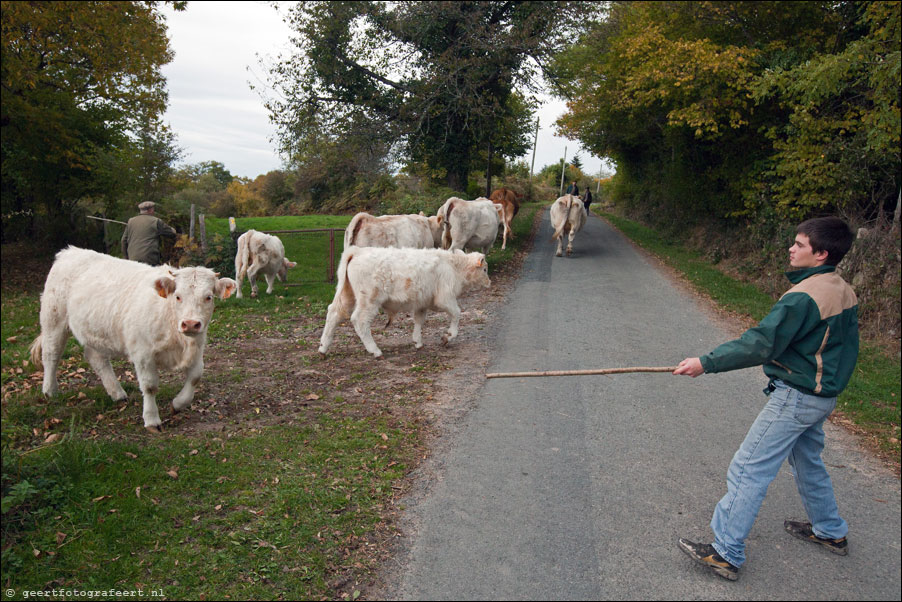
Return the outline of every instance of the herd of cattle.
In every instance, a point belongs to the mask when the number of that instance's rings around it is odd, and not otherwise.
[[[225,300],[235,291],[240,299],[242,279],[247,275],[254,297],[257,293],[256,275],[263,274],[271,294],[275,278],[285,280],[286,270],[297,265],[287,259],[279,238],[250,229],[239,237],[235,265],[236,282],[201,266],[176,269],[166,265],[155,267],[73,247],[60,251],[49,273],[41,299],[40,319],[41,331],[30,348],[32,363],[44,369],[42,392],[49,397],[58,393],[57,370],[70,331],[83,347],[86,358],[115,402],[128,398],[110,364],[111,357],[124,357],[133,363],[143,398],[143,421],[148,431],[159,432],[162,424],[156,402],[160,369],[184,371],[185,385],[172,401],[173,412],[190,405],[203,371],[203,354],[215,296]],[[461,311],[456,300],[466,291],[491,285],[485,256],[502,228],[504,249],[512,234],[510,225],[519,208],[519,194],[500,188],[489,198],[467,201],[452,196],[432,218],[421,214],[376,217],[359,212],[346,228],[335,296],[328,310],[318,352],[327,354],[338,322],[348,318],[368,352],[379,358],[383,354],[372,338],[371,325],[381,309],[392,319],[399,312],[411,313],[414,320],[413,340],[416,348],[422,347],[422,329],[428,310],[446,312],[452,319],[442,344],[456,338]],[[576,196],[564,195],[553,203],[550,214],[559,257],[564,235],[570,236],[566,254],[571,255],[573,238],[587,220],[583,205]]]

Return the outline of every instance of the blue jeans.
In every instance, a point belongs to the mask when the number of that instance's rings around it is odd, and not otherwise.
[[[788,458],[796,479],[797,487],[815,534],[823,538],[841,538],[847,536],[848,526],[839,514],[831,481],[821,458],[825,438],[823,424],[835,407],[837,399],[808,395],[786,385],[783,381],[775,380],[773,384],[775,388],[730,464],[727,477],[727,493],[716,506],[711,523],[715,536],[713,546],[721,556],[735,566],[740,567],[745,561],[745,541],[753,525],[770,483],[776,476],[784,460]]]

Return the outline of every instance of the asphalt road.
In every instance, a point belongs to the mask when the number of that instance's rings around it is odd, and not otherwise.
[[[759,368],[693,379],[663,374],[502,379],[486,381],[473,408],[433,466],[434,474],[426,495],[410,500],[407,511],[416,527],[391,597],[398,599],[453,600],[759,599],[778,600],[900,600],[900,480],[862,451],[848,433],[828,424],[826,458],[842,513],[850,526],[850,556],[840,557],[784,533],[783,519],[806,517],[787,463],[771,486],[748,542],[747,561],[737,582],[727,582],[695,564],[676,547],[679,536],[709,542],[711,511],[724,492],[728,463],[766,399],[761,391],[767,381]],[[700,355],[733,336],[683,289],[675,285],[621,235],[594,215],[576,239],[574,257],[554,258],[547,210],[534,249],[489,336],[494,359],[487,372],[675,365],[687,355]]]

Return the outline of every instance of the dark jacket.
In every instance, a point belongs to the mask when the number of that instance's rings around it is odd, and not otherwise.
[[[856,295],[849,285],[836,274],[834,266],[826,265],[789,272],[785,275],[795,286],[786,292],[758,326],[747,331],[738,339],[721,345],[700,359],[706,373],[723,372],[763,364],[764,373],[772,379],[780,379],[802,392],[825,397],[834,397],[844,390],[850,379],[858,356],[859,342]]]

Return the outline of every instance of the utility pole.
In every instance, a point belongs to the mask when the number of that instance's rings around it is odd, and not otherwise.
[[[537,144],[537,139],[539,131],[539,119],[537,118],[535,134],[534,141],[534,145],[531,164],[530,173],[530,182],[531,182],[534,169],[535,156],[536,152]]]

